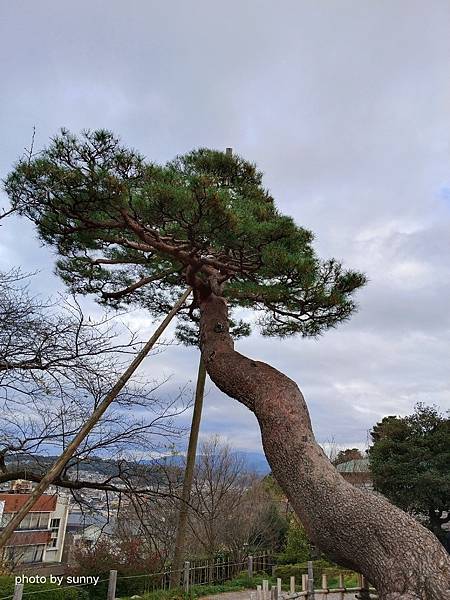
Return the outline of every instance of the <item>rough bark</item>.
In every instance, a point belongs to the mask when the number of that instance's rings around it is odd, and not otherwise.
[[[214,383],[224,392],[247,406],[255,415],[260,426],[264,450],[275,477],[283,489],[311,539],[331,558],[341,564],[364,574],[377,589],[382,600],[450,600],[450,557],[432,533],[418,523],[414,519],[379,496],[356,488],[341,477],[315,440],[306,403],[296,383],[282,373],[265,363],[249,359],[235,351],[228,329],[228,314],[226,302],[221,296],[212,293],[200,299],[201,321],[201,349],[207,371]]]

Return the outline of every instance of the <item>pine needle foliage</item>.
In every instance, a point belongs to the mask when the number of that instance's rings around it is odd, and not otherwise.
[[[313,234],[277,210],[273,197],[263,185],[262,174],[255,165],[238,156],[204,148],[197,149],[163,165],[152,163],[135,151],[124,147],[116,136],[105,130],[85,131],[78,137],[63,129],[36,158],[19,161],[5,181],[5,187],[14,208],[36,223],[41,240],[57,249],[59,256],[56,270],[73,292],[96,295],[101,302],[117,306],[134,303],[157,315],[166,312],[194,273],[198,281],[206,280],[213,270],[218,275],[231,309],[245,308],[257,311],[259,327],[264,335],[281,337],[296,334],[315,336],[346,319],[355,311],[354,292],[365,284],[365,275],[346,269],[335,259],[321,261],[312,248]],[[180,335],[190,342],[195,330],[188,323],[197,316],[195,303],[181,324]],[[237,334],[249,334],[249,323],[236,320]]]

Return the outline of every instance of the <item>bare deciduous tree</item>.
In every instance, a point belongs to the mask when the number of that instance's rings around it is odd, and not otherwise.
[[[128,331],[119,331],[108,314],[95,322],[85,317],[78,303],[69,300],[56,302],[45,301],[29,293],[27,277],[16,270],[0,274],[0,317],[2,324],[0,337],[0,484],[21,478],[39,482],[54,458],[62,452],[87,420],[120,375],[124,365],[140,345],[135,335]],[[165,398],[161,390],[164,381],[145,381],[135,378],[118,396],[114,405],[79,447],[54,484],[76,491],[88,488],[115,492],[134,491],[135,478],[140,476],[139,466],[131,459],[138,455],[151,456],[172,443],[182,432],[175,418],[188,407],[182,390]],[[108,458],[107,471],[101,478],[102,461],[96,461],[99,478],[86,480],[82,475],[95,457]]]
[[[191,534],[191,549],[212,558],[219,550],[231,551],[238,561],[247,548],[257,549],[276,537],[275,529],[279,527],[279,510],[273,495],[257,475],[249,471],[243,458],[234,452],[229,445],[221,443],[218,437],[213,437],[204,442],[201,447],[195,474],[189,514],[189,522]]]

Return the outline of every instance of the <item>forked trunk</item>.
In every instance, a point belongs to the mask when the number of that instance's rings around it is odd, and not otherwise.
[[[208,373],[216,385],[224,392],[247,406],[256,416],[260,426],[264,450],[274,475],[314,543],[331,558],[341,564],[364,574],[377,589],[382,600],[450,600],[450,557],[433,534],[408,515],[378,495],[360,490],[344,480],[335,469],[314,439],[307,407],[297,384],[280,372],[267,364],[247,358],[235,351],[228,330],[228,312],[225,299],[213,294],[201,300],[201,349]]]

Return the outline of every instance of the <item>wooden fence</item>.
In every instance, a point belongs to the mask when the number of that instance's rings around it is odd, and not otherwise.
[[[253,556],[246,556],[241,558],[231,555],[219,556],[214,559],[204,559],[187,561],[184,563],[183,578],[183,586],[188,588],[193,585],[202,585],[218,583],[222,583],[235,577],[242,571],[247,571],[250,577],[255,573],[270,573],[272,569],[273,563],[272,554],[268,551],[264,551]]]
[[[257,585],[256,592],[251,592],[250,596],[251,600],[294,600],[298,599],[311,600],[327,600],[332,598],[338,600],[345,600],[347,594],[353,594],[352,597],[361,600],[374,600],[378,598],[375,589],[371,587],[363,575],[358,574],[358,585],[355,587],[346,587],[343,573],[338,574],[338,586],[331,589],[328,585],[328,576],[325,572],[321,576],[321,586],[318,590],[314,586],[314,574],[311,560],[308,564],[308,573],[303,574],[301,578],[301,583],[297,581],[295,576],[290,576],[289,590],[283,590],[282,582],[282,578],[277,578],[276,584],[269,586],[269,580],[263,580],[262,585]]]
[[[218,556],[213,559],[197,559],[185,562],[184,567],[180,574],[180,581],[184,590],[187,591],[193,586],[222,583],[235,577],[244,570],[251,576],[255,573],[271,573],[273,565],[271,551],[262,551],[250,557],[246,556],[226,555]],[[116,599],[116,593],[120,592],[120,582],[127,580],[134,580],[139,583],[140,593],[168,589],[171,581],[171,572],[169,568],[159,573],[132,575],[119,575],[117,570],[111,570],[108,579],[98,581],[106,586],[105,600],[112,600]],[[26,600],[31,593],[30,600],[41,600],[49,590],[35,591],[25,591],[22,582],[15,585],[14,595],[0,600]],[[62,586],[57,589],[67,589],[74,586]]]
[[[307,573],[301,575],[301,581],[292,575],[288,585],[283,587],[281,578],[277,578],[276,583],[270,586],[267,578],[250,593],[251,600],[346,600],[349,596],[363,600],[371,600],[377,598],[375,591],[368,583],[362,575],[358,575],[358,585],[354,587],[345,587],[345,574],[341,572],[337,577],[337,587],[330,588],[328,584],[328,576],[325,572],[321,574],[321,585],[320,589],[315,589],[314,580],[313,564],[309,561]],[[204,585],[223,582],[234,577],[243,571],[251,578],[259,573],[270,573],[274,567],[270,552],[263,552],[259,554],[239,559],[228,557],[218,557],[213,560],[206,560],[186,561],[183,570],[180,574],[184,591],[188,592],[192,586]],[[119,591],[118,584],[121,580],[131,579],[141,581],[142,593],[160,589],[168,589],[171,577],[170,571],[142,575],[118,576],[117,570],[111,570],[108,579],[102,581],[106,585],[105,592],[105,600],[114,600]],[[13,596],[7,597],[16,600],[25,600],[30,593],[34,596],[31,600],[39,600],[48,590],[24,592],[24,587],[22,583],[17,583]]]

